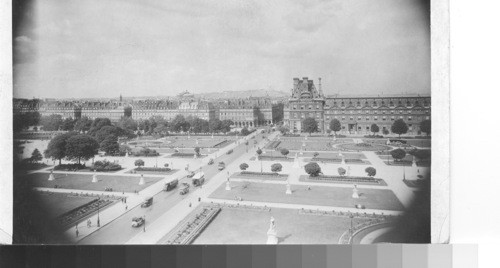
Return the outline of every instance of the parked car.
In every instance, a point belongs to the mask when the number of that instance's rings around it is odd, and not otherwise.
[[[134,227],[138,227],[144,224],[145,223],[145,219],[142,217],[135,217],[132,219],[132,223],[131,226]]]
[[[214,164],[214,162],[213,158],[210,158],[208,162],[208,165],[210,165]]]
[[[188,178],[192,178],[195,174],[195,172],[190,172],[187,176]]]
[[[166,191],[170,191],[175,188],[177,187],[178,183],[178,179],[176,179],[172,181],[168,183],[167,182],[164,186],[164,189],[162,190]]]
[[[225,169],[225,163],[223,162],[219,162],[218,165],[218,170],[222,170]]]
[[[179,194],[182,195],[184,195],[188,193],[189,191],[190,185],[187,183],[182,183],[181,185]]]
[[[231,149],[227,151],[226,154],[228,155],[232,153],[233,153],[233,149]]]
[[[141,205],[142,208],[143,206],[143,208],[151,206],[153,203],[153,197],[147,197]]]

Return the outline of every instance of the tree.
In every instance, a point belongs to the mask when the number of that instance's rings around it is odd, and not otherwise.
[[[428,137],[431,133],[431,120],[425,120],[420,123],[420,130],[425,133]]]
[[[79,134],[74,136],[73,136],[67,140],[66,149],[66,157],[69,159],[78,161],[78,164],[80,164],[81,160],[87,160],[94,157],[98,153],[99,143],[92,137],[88,135],[84,134]]]
[[[135,159],[134,165],[138,167],[141,167],[145,165],[145,162],[141,159],[137,159],[136,161]]]
[[[386,129],[383,129],[383,133],[384,135],[388,135],[389,133],[390,132]]]
[[[66,156],[66,147],[68,139],[74,136],[78,135],[78,133],[74,132],[70,132],[62,134],[61,134],[54,137],[49,143],[46,150],[45,149],[44,154],[46,158],[50,158],[54,160],[59,160],[59,164],[61,164],[61,159],[65,158]]]
[[[190,126],[189,121],[188,123],[183,115],[177,115],[172,121],[170,125],[171,130],[175,132],[185,132],[189,130]]]
[[[241,170],[245,170],[250,166],[246,163],[241,163],[239,166]]]
[[[127,130],[133,131],[137,130],[138,124],[135,120],[130,117],[124,116],[116,123],[116,126],[122,129]]]
[[[279,163],[274,163],[271,167],[271,171],[274,172],[281,172],[282,170],[282,165]]]
[[[231,131],[231,126],[234,124],[232,120],[223,120],[221,123],[221,130],[223,133],[227,133],[227,132]]]
[[[94,136],[98,143],[100,144],[105,139],[109,136],[113,136],[117,137],[122,136],[122,135],[124,132],[122,129],[114,126],[104,126],[96,132]]]
[[[209,131],[213,133],[217,133],[221,131],[222,125],[222,121],[218,119],[213,119],[209,121]]]
[[[132,115],[132,107],[128,106],[129,107],[125,107],[124,110],[124,116],[127,117],[131,117]]]
[[[289,132],[289,129],[287,127],[281,126],[277,129],[282,133],[280,134],[284,135]]]
[[[408,129],[408,128],[407,124],[402,120],[404,119],[399,119],[395,121],[394,122],[391,127],[391,131],[394,133],[399,135],[399,137],[403,134],[407,133]]]
[[[341,130],[341,124],[339,120],[335,118],[331,120],[329,125],[329,129],[333,131],[336,136],[337,132]]]
[[[285,148],[282,148],[280,151],[281,154],[286,157],[289,153],[289,150]]]
[[[245,128],[242,128],[241,133],[242,136],[246,136],[250,134],[250,132],[247,127],[243,127]]]
[[[398,149],[393,150],[390,152],[392,157],[396,160],[399,161],[405,157],[406,155],[406,151],[402,149],[398,148]]]
[[[380,129],[378,125],[374,124],[372,124],[370,128],[370,130],[373,134],[374,135],[380,131]]]
[[[321,173],[321,169],[319,165],[315,162],[308,162],[310,163],[306,164],[304,168],[305,168],[306,173],[310,175],[311,177],[315,177],[319,175]]]
[[[92,123],[92,124],[89,130],[89,134],[91,135],[95,135],[95,133],[105,126],[112,126],[110,119],[106,118],[96,118]]]
[[[64,119],[61,125],[61,129],[67,131],[73,131],[76,120],[74,120],[70,117],[65,119]]]
[[[43,158],[42,154],[40,152],[37,148],[35,148],[30,158],[30,161],[34,162],[38,162],[42,160]]]
[[[114,135],[108,135],[100,144],[100,149],[107,153],[105,154],[112,155],[116,155],[120,150],[120,146],[119,146],[117,137]]]
[[[262,153],[262,151],[259,147],[256,151],[256,153],[260,156]]]
[[[373,167],[367,167],[365,170],[365,171],[369,177],[374,177],[376,174],[376,169]]]
[[[53,115],[46,116],[42,116],[40,120],[40,123],[43,128],[44,131],[54,131],[59,130],[63,122],[62,116],[57,114],[51,114]]]
[[[74,130],[78,132],[84,132],[89,131],[92,125],[93,121],[87,117],[85,116],[77,120],[76,121],[74,125]]]
[[[200,154],[200,147],[195,147],[194,150],[197,156],[201,155]]]
[[[337,173],[341,176],[344,176],[346,173],[346,169],[342,167],[339,167],[337,171],[339,172]]]
[[[310,134],[313,132],[317,132],[318,130],[318,125],[317,121],[313,118],[311,117],[307,117],[309,118],[305,118],[302,122],[302,131]]]
[[[209,124],[206,120],[195,117],[190,124],[192,132],[197,133],[207,133],[209,130]]]

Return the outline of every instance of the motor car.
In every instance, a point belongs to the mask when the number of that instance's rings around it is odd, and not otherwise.
[[[225,169],[225,163],[223,162],[219,162],[218,165],[218,170],[222,170]]]
[[[225,153],[228,155],[234,152],[233,151],[232,149],[229,150]]]
[[[210,165],[214,164],[214,162],[213,158],[210,158],[208,162],[208,165]]]
[[[165,183],[164,188],[163,190],[166,191],[170,191],[177,187],[178,183],[178,179],[174,179],[174,180],[168,183]]]
[[[144,224],[145,223],[145,219],[142,217],[134,217],[133,219],[132,217],[132,222],[131,226],[134,227],[138,227]]]
[[[180,191],[179,193],[180,195],[184,195],[188,193],[189,191],[190,185],[187,183],[182,183],[180,187]]]
[[[153,197],[147,197],[141,205],[142,208],[145,208],[151,206],[153,203]]]
[[[190,172],[187,176],[188,178],[192,178],[195,174],[195,172]]]

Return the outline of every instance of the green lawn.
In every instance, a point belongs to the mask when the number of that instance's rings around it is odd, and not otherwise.
[[[307,186],[297,185],[290,185],[293,193],[290,195],[285,194],[286,186],[282,184],[269,184],[253,182],[233,182],[231,184],[232,190],[228,191],[225,190],[225,183],[221,184],[217,190],[209,196],[211,198],[235,200],[235,196],[239,196],[245,201],[254,201],[296,204],[332,206],[354,208],[357,203],[363,205],[368,209],[397,210],[403,210],[404,208],[392,191],[387,189],[359,189],[360,199],[352,199],[352,188],[338,187],[316,186],[312,185],[311,190],[307,190]]]
[[[92,175],[84,175],[68,173],[64,174],[60,174],[54,173],[55,179],[54,181],[48,181],[49,173],[33,173],[25,177],[26,179],[31,180],[33,187],[39,187],[54,188],[55,184],[59,186],[59,188],[82,190],[103,191],[108,187],[113,188],[113,191],[120,192],[122,191],[129,192],[139,191],[164,178],[158,177],[144,177],[145,181],[145,185],[139,185],[140,176],[128,176],[106,175],[97,175],[98,181],[97,183],[92,183]]]
[[[280,244],[337,244],[340,237],[350,226],[350,219],[347,217],[323,216],[299,214],[298,210],[273,208],[269,211],[259,211],[247,209],[227,208],[223,208],[222,210],[192,244],[265,244],[267,240],[267,231],[269,227],[271,216],[275,218],[275,221],[278,238]],[[357,224],[368,220],[354,217],[353,222]]]
[[[37,198],[49,212],[51,217],[56,217],[62,214],[92,201],[97,197],[92,197],[72,196],[65,193],[45,193],[37,192]]]

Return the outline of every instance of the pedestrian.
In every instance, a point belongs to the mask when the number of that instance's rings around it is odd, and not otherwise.
[[[125,209],[128,210],[128,205],[127,206],[126,204]]]
[[[192,207],[192,203],[190,201],[189,206],[190,207]]]
[[[198,197],[198,201],[201,202],[201,197]]]
[[[311,190],[311,188],[312,187],[308,186],[308,190]]]

